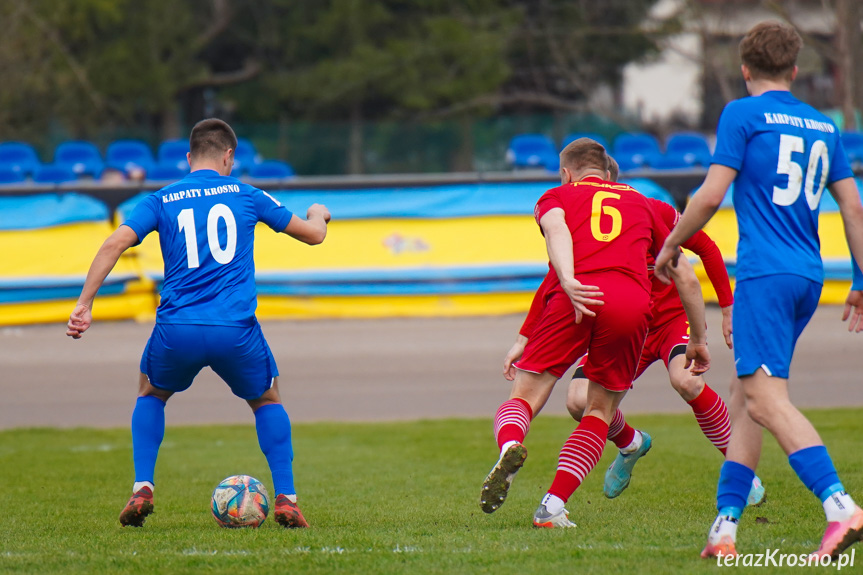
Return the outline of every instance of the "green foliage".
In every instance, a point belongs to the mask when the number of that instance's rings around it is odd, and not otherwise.
[[[262,0],[192,0],[184,3],[173,0],[10,0],[0,3],[4,34],[0,36],[0,67],[5,73],[0,89],[0,127],[6,140],[15,137],[37,140],[50,130],[70,136],[91,137],[110,127],[157,126],[166,135],[206,113],[219,113],[240,121],[273,122],[282,117],[307,120],[412,119],[418,114],[436,116],[476,114],[478,110],[548,110],[552,100],[525,102],[517,97],[521,90],[551,95],[567,104],[583,99],[597,83],[615,83],[624,64],[655,51],[655,40],[668,30],[646,34],[638,28],[653,0],[574,1],[570,0]]]
[[[567,505],[578,528],[569,531],[532,529],[531,516],[553,477],[558,450],[574,425],[567,419],[540,416],[534,423],[527,441],[530,454],[505,505],[493,515],[483,515],[478,506],[479,486],[497,456],[488,419],[366,424],[347,423],[294,425],[295,469],[300,504],[313,528],[288,532],[269,520],[258,530],[219,529],[207,510],[211,491],[224,476],[246,472],[271,485],[265,459],[258,449],[254,426],[168,427],[157,468],[156,511],[141,529],[121,528],[116,520],[133,480],[129,430],[15,430],[0,432],[0,485],[3,491],[0,573],[223,573],[248,572],[333,573],[552,573],[715,573],[715,562],[697,558],[715,511],[714,497],[721,456],[704,438],[691,415],[632,416],[631,424],[651,431],[655,447],[636,467],[631,486],[619,499],[608,500],[601,495],[602,473],[614,455],[613,445]],[[739,551],[756,553],[778,548],[783,553],[803,553],[815,549],[826,524],[819,503],[800,484],[776,443],[767,439],[759,471],[767,489],[767,503],[744,514],[739,531]],[[863,473],[857,463],[857,432],[863,409],[809,411],[829,449],[846,487],[855,496],[863,492]],[[784,570],[763,568],[767,574]]]

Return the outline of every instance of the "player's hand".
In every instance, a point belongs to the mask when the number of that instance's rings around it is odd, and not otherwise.
[[[576,323],[581,323],[584,314],[595,318],[596,313],[585,307],[589,305],[604,305],[603,301],[595,298],[602,297],[604,293],[600,291],[598,286],[584,285],[580,283],[576,278],[566,279],[562,284],[562,287],[574,305],[576,314]]]
[[[846,300],[842,318],[843,323],[851,317],[848,328],[849,332],[859,332],[863,331],[863,290],[851,290]]]
[[[331,214],[326,206],[319,204],[315,203],[308,208],[306,220],[312,219],[315,216],[321,217],[324,221],[328,223],[331,218]]]
[[[519,334],[515,342],[506,355],[503,366],[503,375],[508,381],[512,381],[515,379],[516,369],[512,364],[522,357],[525,348],[528,340],[525,336]]]
[[[707,343],[694,343],[691,339],[687,345],[685,356],[686,358],[685,368],[690,370],[693,375],[700,375],[709,370],[710,364],[710,354],[708,348]]]
[[[732,331],[732,316],[733,304],[720,309],[722,313],[722,331],[726,344],[729,349],[733,349]]]
[[[668,270],[669,266],[676,267],[678,259],[681,253],[678,246],[670,244],[666,241],[656,258],[654,270],[654,275],[664,283],[670,286],[671,282],[671,278]]]
[[[74,338],[75,339],[80,339],[82,335],[90,326],[92,322],[92,316],[90,308],[83,304],[78,304],[70,316],[67,326],[66,335]]]

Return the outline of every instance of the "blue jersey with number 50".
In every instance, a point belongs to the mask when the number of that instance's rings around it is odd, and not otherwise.
[[[739,236],[736,278],[740,280],[776,274],[796,274],[821,283],[824,277],[818,232],[818,217],[820,200],[825,187],[836,181],[853,176],[836,127],[831,120],[787,91],[770,91],[756,97],[749,97],[731,102],[725,108],[719,122],[716,148],[712,162],[738,170],[734,184],[733,201],[738,220]]]
[[[246,326],[254,324],[256,304],[255,270],[253,258],[254,231],[258,221],[262,221],[276,231],[283,231],[292,218],[292,213],[267,194],[234,178],[220,175],[212,170],[196,170],[183,179],[148,196],[138,204],[125,222],[137,235],[139,242],[152,231],[158,231],[164,263],[164,280],[156,322],[168,324],[184,324]]]

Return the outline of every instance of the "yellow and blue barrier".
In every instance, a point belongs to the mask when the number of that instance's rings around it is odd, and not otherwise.
[[[255,257],[259,299],[258,316],[263,319],[282,318],[429,316],[486,315],[524,312],[548,267],[544,242],[532,215],[535,202],[552,184],[548,182],[480,182],[469,184],[341,190],[297,190],[272,193],[280,202],[301,216],[312,202],[326,204],[334,215],[324,244],[309,247],[261,226],[256,236]],[[5,256],[0,276],[0,325],[64,321],[72,308],[89,266],[100,245],[145,194],[123,203],[113,215],[98,200],[77,194],[0,198],[0,249]],[[94,315],[98,319],[153,319],[164,270],[157,235],[153,234],[123,256],[97,298]],[[843,302],[850,282],[850,259],[836,208],[825,198],[821,216],[822,243],[827,279],[822,302]],[[733,276],[737,232],[733,209],[724,207],[706,229],[721,248]],[[671,202],[669,194],[648,180],[627,182],[646,194]],[[698,268],[707,301],[715,301],[715,295],[702,270]]]

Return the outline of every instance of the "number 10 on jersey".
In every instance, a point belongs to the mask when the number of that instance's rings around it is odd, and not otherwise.
[[[216,204],[210,210],[207,216],[207,238],[210,251],[215,261],[223,265],[231,262],[236,252],[237,231],[235,218],[229,207],[223,204]],[[188,268],[196,268],[200,266],[194,212],[193,208],[185,208],[178,215],[179,232],[185,235]],[[220,245],[218,235],[218,225],[219,219],[225,220],[227,241],[224,250]]]

